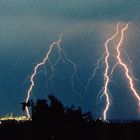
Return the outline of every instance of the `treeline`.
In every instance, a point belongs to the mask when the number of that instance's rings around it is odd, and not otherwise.
[[[104,122],[100,120],[94,120],[91,114],[91,112],[83,113],[81,109],[82,108],[76,108],[72,106],[68,108],[64,107],[62,103],[56,98],[52,95],[51,95],[47,98],[50,100],[37,100],[37,102],[36,103],[32,105],[32,121],[21,122],[11,121],[7,121],[1,124],[0,127],[0,132],[1,138],[6,139],[33,140],[135,140],[139,134],[140,127],[140,123],[136,122],[126,123],[114,123]]]

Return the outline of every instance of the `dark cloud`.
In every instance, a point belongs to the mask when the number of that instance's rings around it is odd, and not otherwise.
[[[91,19],[95,20],[100,19],[108,19],[119,20],[117,19],[124,20],[122,19],[127,20],[139,19],[140,0],[114,0],[116,1],[108,0],[104,1],[98,0],[100,1],[94,0],[70,0],[72,1],[64,0],[29,0],[31,1],[25,0],[21,1],[15,0],[2,0],[0,3],[0,14],[3,15],[46,15],[50,16],[59,17],[70,19],[75,19],[80,20],[87,19]]]

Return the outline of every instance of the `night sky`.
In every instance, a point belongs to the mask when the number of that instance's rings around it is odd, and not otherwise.
[[[104,98],[99,103],[97,100],[98,93],[103,85],[103,77],[104,65],[100,67],[95,78],[91,82],[88,88],[87,92],[85,92],[84,87],[86,84],[88,79],[91,75],[92,71],[96,64],[96,61],[101,57],[104,52],[104,44],[107,38],[111,36],[114,32],[116,24],[118,21],[122,24],[131,21],[130,25],[124,40],[123,47],[133,62],[132,66],[134,75],[138,79],[140,79],[140,64],[139,60],[140,56],[140,39],[140,0],[61,0],[0,0],[0,116],[6,115],[12,112],[17,115],[23,114],[20,102],[24,101],[30,84],[30,79],[34,66],[43,59],[51,43],[59,39],[59,34],[63,32],[63,35],[61,47],[66,51],[68,56],[77,66],[77,74],[83,85],[82,87],[75,78],[74,80],[76,92],[72,90],[72,86],[70,81],[73,70],[73,67],[64,59],[57,65],[54,78],[49,83],[48,80],[51,74],[50,66],[48,61],[43,67],[41,67],[35,81],[36,85],[33,91],[32,98],[34,101],[39,98],[47,98],[48,94],[53,94],[67,106],[74,104],[75,106],[79,106],[85,111],[92,111],[95,118],[101,117],[105,105]],[[110,109],[108,113],[108,119],[140,119],[140,111],[138,108],[137,100],[133,97],[131,91],[129,90],[128,83],[124,75],[122,68],[117,67],[114,74],[110,85],[111,97],[112,101]],[[50,57],[51,63],[55,63],[58,56],[57,50],[54,49]],[[139,92],[140,90],[140,81],[136,81],[136,87]]]

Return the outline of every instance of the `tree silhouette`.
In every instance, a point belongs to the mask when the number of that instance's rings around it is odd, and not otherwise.
[[[37,102],[32,104],[31,108],[32,112],[32,121],[19,122],[15,121],[6,121],[2,122],[0,126],[0,130],[1,138],[4,137],[4,139],[9,139],[32,140],[40,140],[38,139],[45,140],[113,140],[129,140],[133,139],[135,140],[139,134],[140,124],[139,122],[120,123],[112,122],[104,122],[100,119],[94,120],[92,116],[91,112],[89,112],[83,113],[81,108],[80,107],[76,108],[73,104],[71,107],[64,107],[64,106],[57,98],[52,95],[48,95],[48,100],[37,100]],[[24,103],[21,105],[26,106]]]

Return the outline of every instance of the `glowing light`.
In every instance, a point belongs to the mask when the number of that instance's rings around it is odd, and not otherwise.
[[[105,59],[105,65],[104,80],[104,88],[103,95],[105,96],[106,100],[106,104],[105,108],[103,112],[103,119],[106,120],[107,116],[107,112],[109,109],[110,103],[110,99],[108,91],[108,86],[110,81],[109,74],[109,65],[108,60],[110,56],[109,48],[108,47],[108,43],[114,39],[118,34],[119,23],[118,23],[116,28],[116,32],[111,38],[107,39],[107,41],[105,43],[105,54],[106,52]]]
[[[26,103],[28,103],[30,97],[32,92],[32,90],[35,84],[34,79],[37,73],[37,71],[41,66],[45,64],[48,59],[51,52],[54,47],[58,47],[61,42],[61,36],[60,34],[60,39],[58,41],[54,42],[50,45],[49,49],[45,57],[41,62],[36,65],[33,71],[33,74],[32,74],[30,79],[31,83],[31,84],[27,93]],[[29,111],[27,105],[26,108],[25,107],[27,117],[30,118],[30,116]]]
[[[0,121],[29,121],[30,119],[26,116],[13,116],[12,112],[10,116],[0,117]]]
[[[131,76],[131,72],[129,70],[128,66],[122,61],[120,49],[121,46],[124,38],[124,34],[125,32],[128,28],[128,25],[130,24],[126,24],[126,25],[121,31],[121,37],[119,42],[117,46],[117,57],[119,65],[121,65],[124,69],[126,77],[129,83],[130,88],[133,94],[136,98],[138,101],[140,106],[140,97],[138,93],[135,88],[133,78]]]

